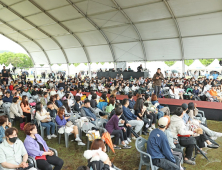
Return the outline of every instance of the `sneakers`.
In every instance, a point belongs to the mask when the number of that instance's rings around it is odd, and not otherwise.
[[[216,132],[216,137],[222,137],[222,133],[220,133]]]
[[[78,145],[83,146],[85,146],[85,143],[81,142],[78,142]]]
[[[52,133],[51,138],[57,138],[57,137],[54,133],[53,135]]]
[[[217,138],[218,137],[211,137],[211,139],[215,141]]]
[[[147,129],[151,132],[153,130],[152,127],[150,127]]]
[[[114,149],[120,150],[121,148],[122,147],[116,146],[115,145]]]
[[[132,140],[136,140],[136,137],[132,137]]]
[[[78,136],[75,140],[75,141],[79,142],[83,142],[82,141]]]
[[[132,147],[130,146],[126,145],[121,148],[123,149],[130,149]]]
[[[48,139],[50,140],[51,139],[51,135],[48,135],[47,138]]]
[[[130,143],[126,140],[124,141],[127,146],[128,144]]]
[[[129,143],[132,142],[130,138],[127,138],[127,140]]]
[[[156,128],[155,125],[152,125],[151,128],[154,129]]]

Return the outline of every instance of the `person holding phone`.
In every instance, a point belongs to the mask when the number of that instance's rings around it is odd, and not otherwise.
[[[163,79],[164,81],[164,77],[162,73],[160,68],[158,68],[156,74],[154,74],[153,78],[155,89],[155,93],[157,96],[158,97],[160,92],[162,81]]]

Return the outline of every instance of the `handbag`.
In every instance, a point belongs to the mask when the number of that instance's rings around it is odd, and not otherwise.
[[[196,139],[194,137],[190,136],[191,137],[178,137],[178,140],[181,146],[194,145],[196,145]]]
[[[74,124],[70,121],[69,120],[66,124],[66,127],[69,127],[73,125]]]

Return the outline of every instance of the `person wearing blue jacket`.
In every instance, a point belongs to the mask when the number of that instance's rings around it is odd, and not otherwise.
[[[7,102],[12,103],[12,101],[13,97],[11,96],[9,91],[7,91],[6,93],[6,97],[5,95],[2,100],[3,100],[4,104],[5,103]]]
[[[129,93],[128,96],[129,100],[129,104],[128,108],[131,109],[133,109],[136,102],[135,101],[133,98],[133,93]]]
[[[180,167],[180,162],[179,157],[176,156],[172,154],[171,148],[170,148],[168,140],[164,132],[168,123],[168,119],[165,117],[163,117],[159,119],[158,124],[159,128],[155,129],[150,133],[147,143],[147,153],[151,155],[153,164],[158,167],[162,168],[166,170],[180,170],[184,168]]]
[[[11,127],[11,123],[8,121],[8,117],[5,115],[1,116],[0,117],[0,143],[2,143],[5,136],[5,130]]]
[[[124,99],[123,102],[123,114],[128,121],[128,122],[131,126],[135,127],[135,132],[137,133],[141,130],[144,125],[144,123],[141,119],[131,112],[129,108],[128,109],[129,101],[128,99]]]
[[[217,72],[215,71],[213,75],[212,75],[214,80],[216,80],[218,76]]]

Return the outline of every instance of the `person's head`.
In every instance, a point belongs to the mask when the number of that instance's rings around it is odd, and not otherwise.
[[[56,101],[57,100],[61,99],[60,98],[58,94],[55,94]]]
[[[52,86],[51,91],[55,91],[55,88],[53,87]]]
[[[65,90],[63,89],[65,88],[61,87],[60,86],[59,91],[63,92]]]
[[[128,98],[131,99],[133,98],[133,93],[128,93]]]
[[[43,107],[41,102],[37,102],[39,103],[36,103],[36,113],[37,111],[42,112],[42,109]]]
[[[145,100],[149,101],[150,99],[150,95],[149,94],[145,94]]]
[[[111,103],[114,107],[116,101],[115,98],[116,97],[111,96],[109,99],[108,107]]]
[[[174,90],[174,86],[172,84],[170,87],[171,90]]]
[[[64,107],[60,107],[58,110],[58,116],[59,116],[62,121],[65,113],[65,108]]]
[[[71,109],[70,109],[68,100],[66,99],[64,100],[63,101],[63,105],[66,109],[68,113],[71,113]]]
[[[102,93],[101,98],[104,100],[108,99],[107,98],[106,93]]]
[[[143,108],[143,98],[138,98],[136,101],[135,105],[134,106],[134,110],[142,110]]]
[[[50,100],[47,104],[47,108],[52,109],[53,105],[53,104]]]
[[[86,108],[90,107],[90,100],[86,99],[84,102],[84,107],[88,107]]]
[[[184,116],[183,115],[183,109],[181,107],[177,107],[175,111],[174,110],[174,114],[180,117]]]
[[[12,100],[13,103],[17,104],[19,102],[19,98],[18,97],[14,97]]]
[[[185,103],[183,103],[182,106],[183,111],[186,112],[188,109],[188,105]]]
[[[75,98],[76,102],[80,102],[81,101],[81,97],[80,96],[76,96]]]
[[[12,127],[5,130],[5,136],[8,143],[14,144],[15,143],[17,139],[17,135],[18,131],[16,128]]]
[[[51,95],[53,96],[50,96],[50,100],[51,102],[55,102],[56,98],[55,95]]]
[[[25,94],[23,97],[22,95],[22,102],[24,105],[24,106],[28,105],[28,98]]]
[[[123,98],[122,104],[127,108],[129,105],[129,100],[125,98],[124,100]]]
[[[188,103],[188,110],[194,110],[195,107],[193,102],[189,102],[191,103]]]
[[[159,67],[157,70],[157,74],[158,72],[160,75],[161,69]]]
[[[170,123],[170,116],[167,115],[163,116],[166,117],[168,119],[168,123],[166,127],[167,129],[169,127]]]
[[[116,108],[115,110],[115,114],[119,117],[122,115],[123,111],[123,109],[119,107],[120,108]]]
[[[95,100],[97,99],[97,94],[95,93],[92,94],[92,99]]]
[[[81,89],[77,89],[77,93],[81,93],[83,91]]]
[[[161,117],[158,122],[158,127],[162,130],[164,131],[166,128],[168,124],[168,119],[165,117]]]
[[[4,125],[5,127],[8,123],[8,117],[5,115],[1,116],[0,117],[0,126]]]
[[[106,147],[102,139],[96,139],[92,142],[90,150],[91,149],[92,150],[96,150],[100,149],[104,152],[106,152]]]
[[[25,134],[31,136],[29,135],[34,135],[38,133],[37,130],[36,125],[32,123],[28,123],[24,126],[24,130]]]
[[[156,94],[152,94],[151,99],[151,101],[156,101],[157,99],[157,98]]]
[[[8,91],[7,90],[6,95],[9,99],[10,95],[10,92]]]

